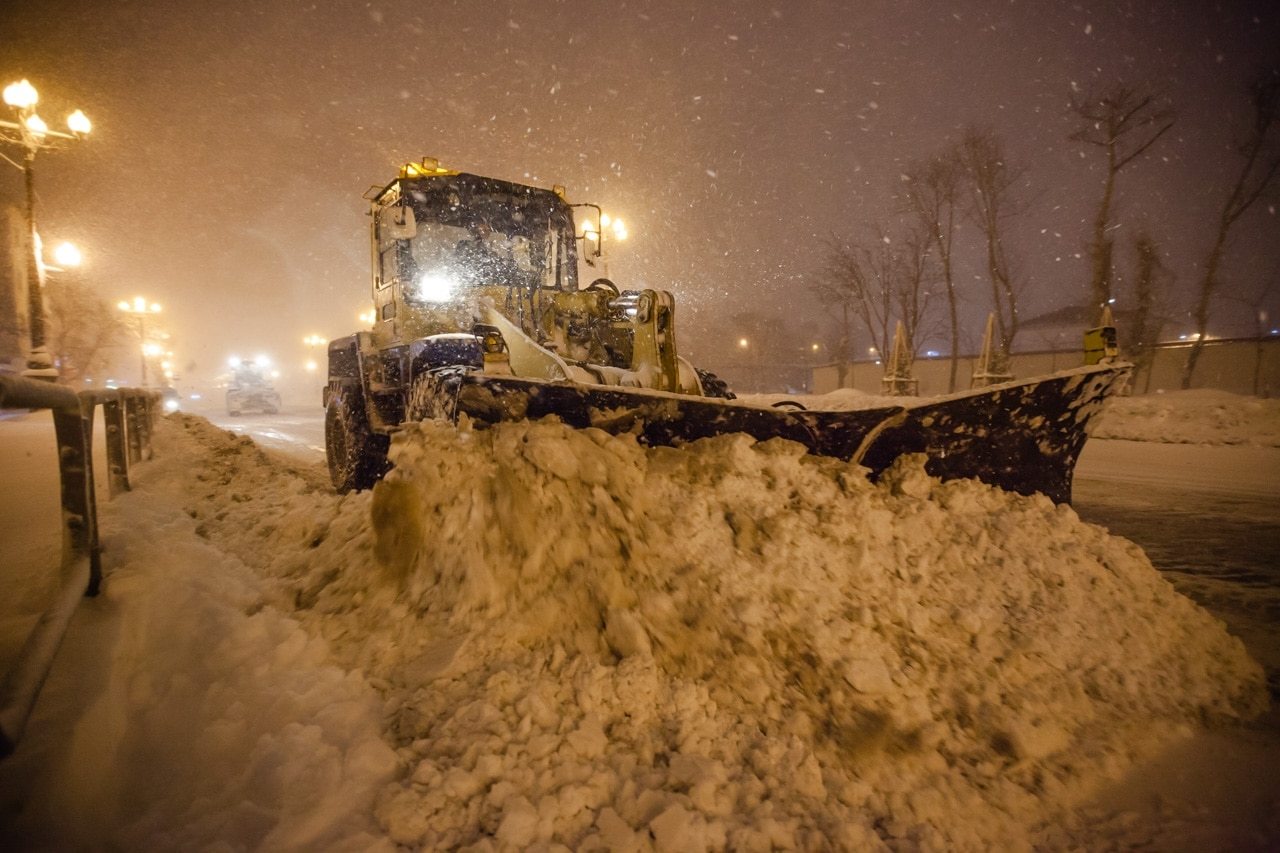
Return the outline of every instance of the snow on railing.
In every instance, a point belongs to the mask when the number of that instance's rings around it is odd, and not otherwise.
[[[20,739],[72,615],[81,598],[98,594],[101,582],[100,550],[92,459],[95,407],[103,406],[110,496],[129,490],[128,466],[150,456],[150,437],[160,398],[158,392],[130,388],[75,392],[66,387],[22,377],[0,374],[0,409],[49,409],[52,414],[59,457],[62,525],[62,586],[52,604],[40,617],[11,668],[0,682],[0,759],[12,753]]]

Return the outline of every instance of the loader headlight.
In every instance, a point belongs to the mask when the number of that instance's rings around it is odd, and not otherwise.
[[[457,289],[457,283],[450,277],[436,273],[427,273],[418,278],[416,286],[417,296],[424,301],[437,303],[446,302],[452,299]]]
[[[484,352],[491,354],[502,353],[506,348],[505,341],[500,331],[494,329],[484,333],[482,340],[482,345]]]

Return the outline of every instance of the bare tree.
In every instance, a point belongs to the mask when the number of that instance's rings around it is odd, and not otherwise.
[[[928,162],[914,165],[906,172],[907,188],[906,200],[908,208],[930,239],[925,248],[933,247],[937,252],[942,282],[945,287],[947,299],[951,359],[948,386],[949,392],[956,390],[960,347],[957,299],[953,266],[953,256],[955,223],[960,191],[960,164],[955,150],[932,157]]]
[[[1152,364],[1160,332],[1166,320],[1162,305],[1161,294],[1167,292],[1172,282],[1173,276],[1161,259],[1159,245],[1144,229],[1138,232],[1133,241],[1135,257],[1135,271],[1133,279],[1134,314],[1130,329],[1132,359],[1135,365],[1135,376],[1146,374],[1146,388],[1150,386]]]
[[[833,239],[823,271],[815,285],[815,292],[829,305],[841,307],[850,326],[856,320],[866,332],[871,343],[878,351],[883,352],[888,343],[888,331],[893,305],[893,259],[887,235],[880,229],[876,239],[863,242],[843,242]]]
[[[852,306],[862,289],[861,269],[857,262],[857,253],[832,236],[829,240],[825,266],[818,276],[811,282],[810,289],[824,306],[837,309],[836,321],[837,327],[835,337],[827,343],[837,364],[837,382],[839,387],[844,387],[852,355],[853,333],[853,321]]]
[[[119,312],[90,287],[72,277],[60,276],[46,281],[45,286],[50,349],[60,363],[60,380],[69,383],[92,377],[106,366],[108,351],[119,343],[125,331]]]
[[[1280,70],[1272,68],[1258,75],[1248,86],[1252,109],[1252,119],[1244,140],[1237,149],[1242,159],[1241,168],[1221,210],[1216,235],[1207,258],[1192,316],[1196,324],[1196,337],[1188,353],[1181,377],[1181,388],[1190,388],[1194,371],[1204,345],[1212,301],[1219,284],[1218,278],[1232,228],[1263,194],[1280,170],[1280,154],[1274,137],[1280,112]]]
[[[987,270],[990,285],[1001,359],[1006,363],[1018,330],[1018,296],[1022,286],[1015,280],[1005,243],[1005,222],[1022,211],[1015,198],[1015,188],[1021,174],[1020,170],[1010,166],[1006,159],[1002,141],[993,132],[968,129],[960,143],[958,156],[969,192],[968,212],[984,237]]]
[[[925,337],[924,324],[932,298],[929,286],[934,279],[934,267],[931,261],[931,247],[933,241],[929,234],[918,226],[909,229],[895,253],[897,261],[893,287],[898,319],[903,323],[907,349],[912,356],[916,355]]]
[[[1225,297],[1248,308],[1252,317],[1255,345],[1252,381],[1251,387],[1254,396],[1269,397],[1271,389],[1263,386],[1262,373],[1266,343],[1269,339],[1268,331],[1270,327],[1269,318],[1265,306],[1274,299],[1280,284],[1280,276],[1274,268],[1271,274],[1252,294],[1236,295]]]
[[[1122,170],[1147,152],[1175,123],[1175,115],[1172,109],[1161,105],[1156,96],[1120,83],[1100,92],[1091,92],[1079,98],[1072,96],[1070,109],[1082,120],[1079,129],[1071,135],[1071,139],[1101,148],[1106,155],[1106,170],[1102,194],[1095,217],[1089,249],[1091,265],[1090,300],[1096,310],[1112,301],[1114,241],[1110,234],[1117,178]]]
[[[878,227],[873,230],[873,236],[859,242],[842,242],[832,239],[825,268],[814,286],[815,293],[829,306],[839,308],[843,319],[843,340],[852,340],[852,323],[860,324],[875,351],[883,358],[890,352],[895,319],[902,320],[911,352],[918,348],[930,300],[929,284],[932,274],[929,236],[919,228],[911,229],[900,243],[896,243],[884,228]]]

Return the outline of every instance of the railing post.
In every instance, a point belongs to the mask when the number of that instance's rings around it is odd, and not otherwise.
[[[58,448],[61,486],[61,500],[63,520],[64,565],[87,556],[90,562],[90,576],[85,595],[93,596],[98,593],[101,580],[100,552],[96,519],[96,497],[93,490],[92,447],[93,400],[80,400],[76,410],[56,409],[52,411]]]
[[[141,461],[142,455],[141,432],[140,422],[141,418],[139,410],[140,401],[127,391],[122,390],[121,394],[124,402],[127,425],[128,460],[130,465]]]
[[[155,423],[154,407],[152,405],[152,397],[150,393],[139,388],[135,393],[141,407],[141,414],[139,418],[140,444],[140,451],[142,458],[148,460],[152,458],[151,443],[151,437]]]
[[[113,497],[118,494],[130,490],[128,475],[129,462],[127,452],[125,416],[121,400],[123,392],[116,391],[103,399],[104,424],[109,475],[109,494]]]

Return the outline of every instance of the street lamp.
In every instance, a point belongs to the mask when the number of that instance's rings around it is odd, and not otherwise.
[[[148,342],[146,335],[145,324],[146,316],[161,313],[162,307],[157,303],[149,302],[141,296],[137,296],[132,301],[122,300],[117,304],[117,308],[130,316],[137,322],[141,356],[141,387],[147,387],[147,360],[149,356],[159,354],[164,351],[160,345]]]
[[[327,339],[320,335],[316,334],[309,334],[303,338],[303,343],[310,348],[311,351],[307,360],[304,365],[307,372],[316,372],[318,369],[318,363],[315,357],[315,348],[327,344]]]
[[[24,79],[6,86],[3,92],[4,103],[13,111],[16,121],[0,120],[0,140],[20,146],[25,150],[22,164],[25,186],[25,214],[29,245],[26,260],[30,345],[26,375],[53,380],[58,374],[46,347],[38,242],[35,217],[34,160],[37,152],[58,147],[68,140],[78,140],[91,131],[91,123],[81,110],[77,109],[67,117],[68,132],[52,130],[34,110],[39,99],[38,92],[30,82]]]

